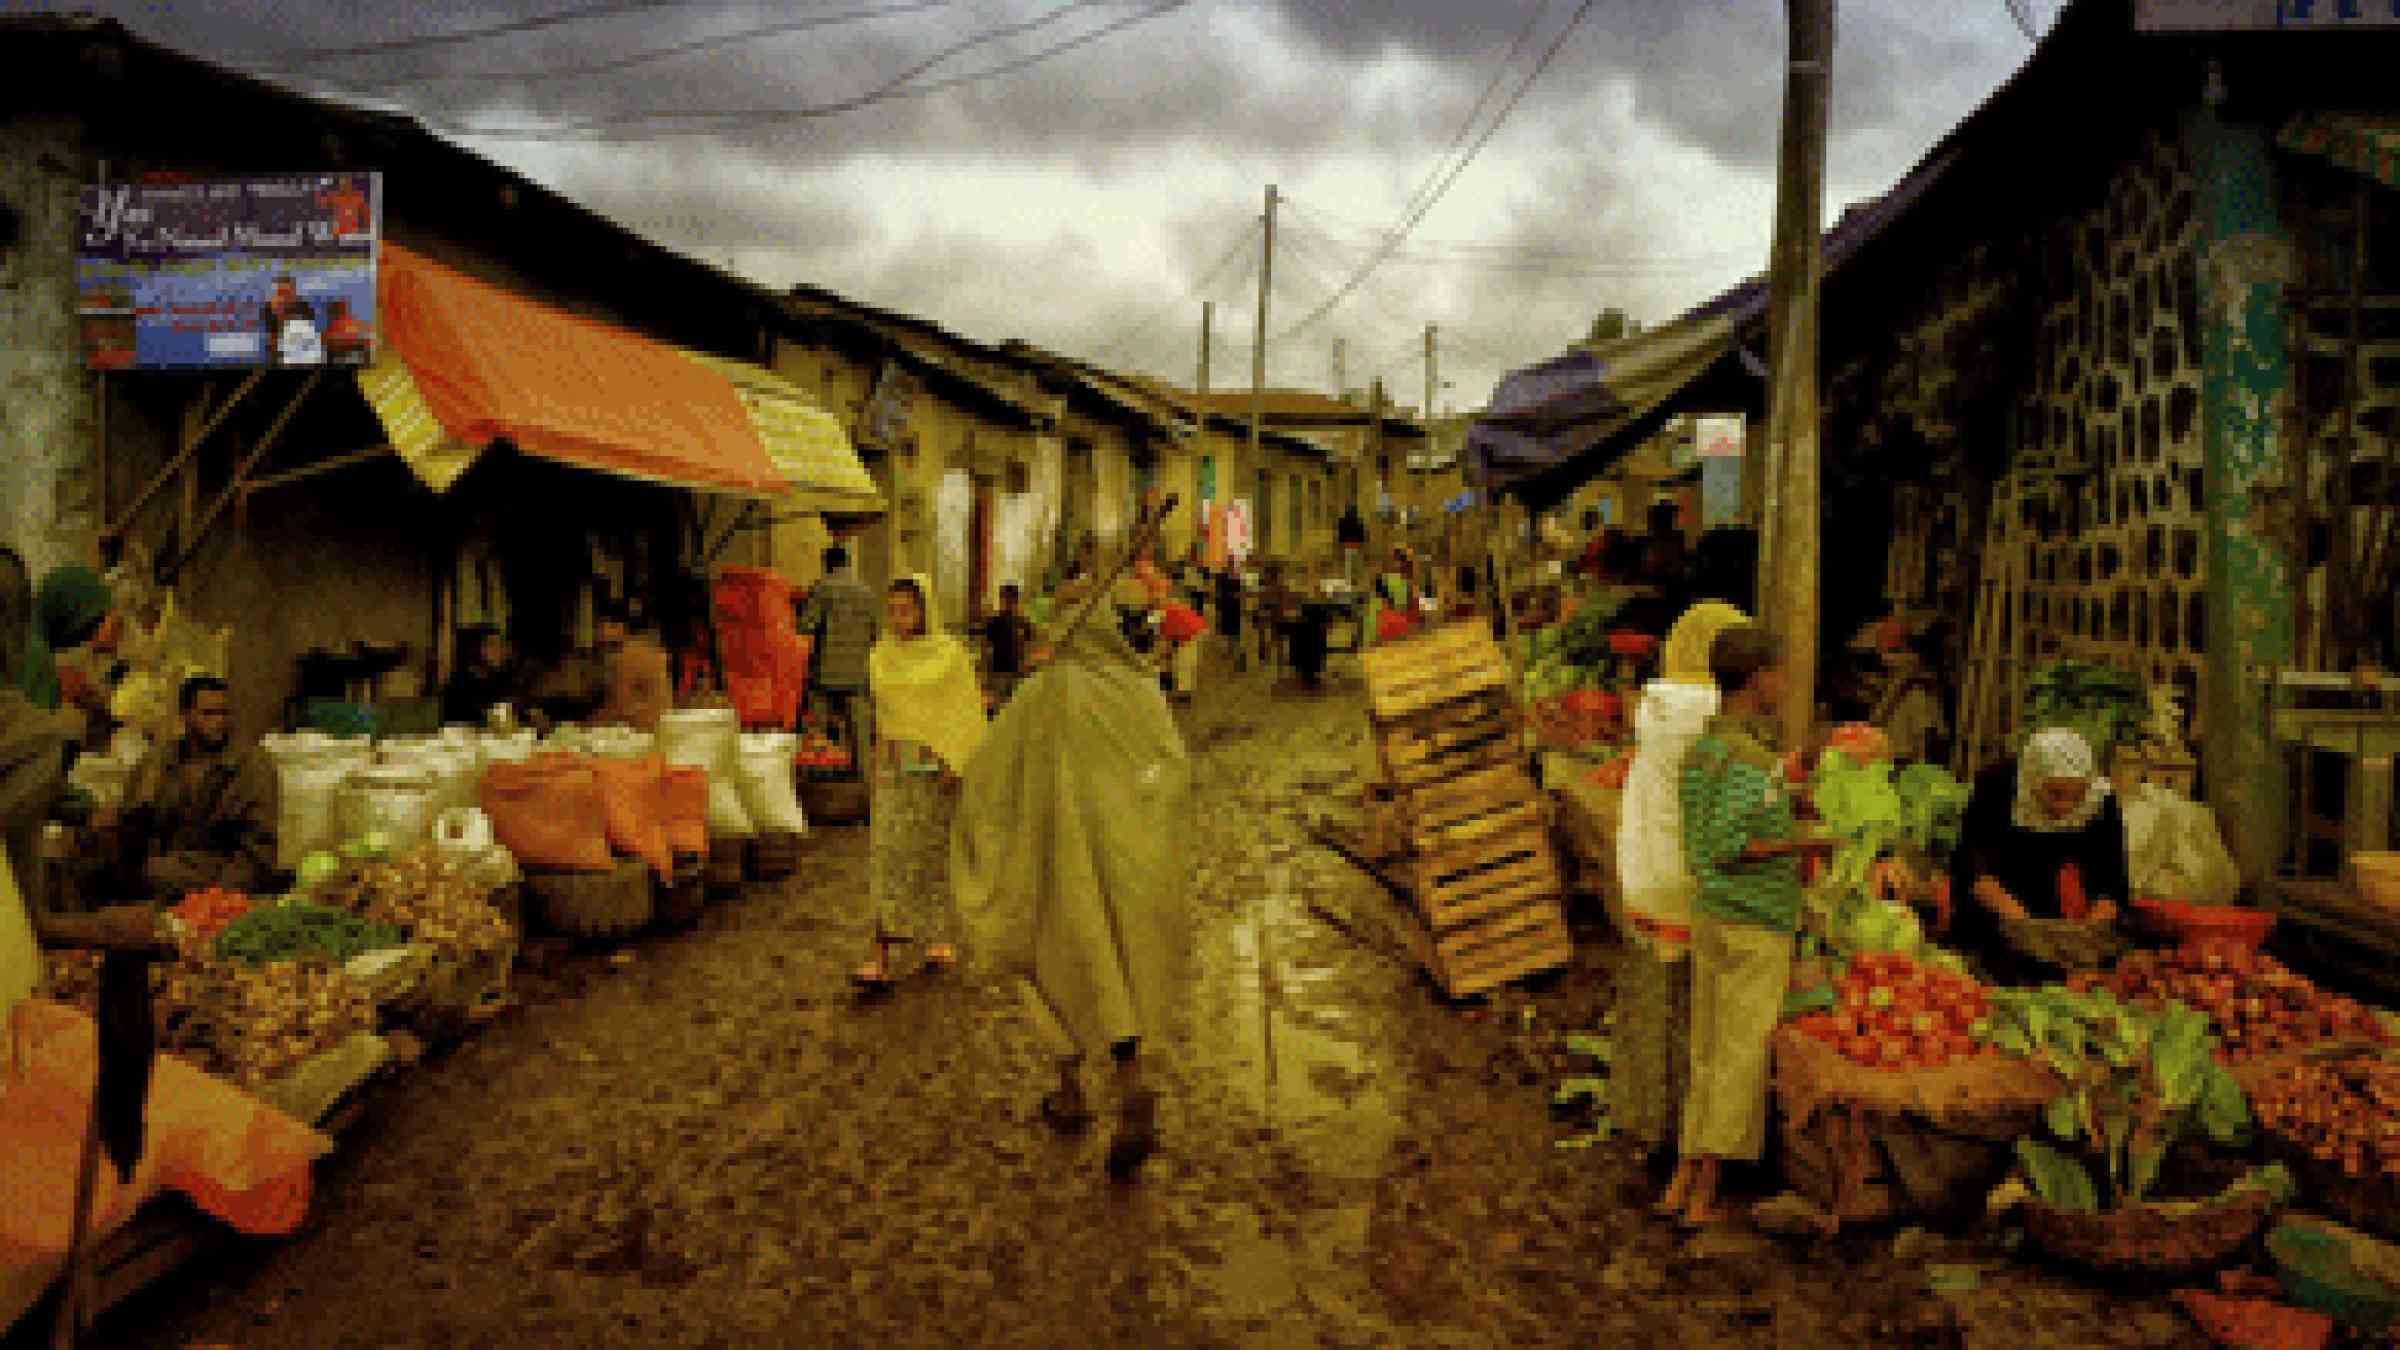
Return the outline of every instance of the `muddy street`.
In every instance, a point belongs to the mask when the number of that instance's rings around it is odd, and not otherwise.
[[[1613,947],[1587,917],[1577,969],[1476,1005],[1446,1006],[1400,953],[1399,908],[1373,881],[1310,841],[1300,821],[1311,801],[1353,793],[1362,724],[1354,665],[1325,694],[1276,692],[1263,675],[1218,678],[1186,717],[1203,804],[1195,833],[1202,937],[1186,1018],[1155,1046],[1167,1144],[1134,1185],[1111,1185],[1099,1168],[1107,1130],[1062,1141],[1035,1117],[1051,1051],[1019,992],[968,978],[921,984],[860,1008],[844,984],[865,940],[864,829],[819,829],[802,878],[713,909],[696,931],[607,952],[555,953],[521,976],[520,1007],[460,1047],[379,1088],[364,1122],[321,1168],[311,1220],[292,1241],[231,1247],[173,1276],[102,1323],[105,1343],[128,1346],[1331,1345],[1868,1344],[2178,1344],[2190,1329],[2162,1302],[2112,1300],[2009,1259],[1979,1236],[1863,1234],[1798,1245],[1745,1231],[1686,1238],[1645,1214],[1653,1180],[1623,1148],[1551,1119],[1557,1033],[1601,1025]],[[1928,1265],[1971,1265],[1980,1286],[1936,1299],[1925,1292]]]

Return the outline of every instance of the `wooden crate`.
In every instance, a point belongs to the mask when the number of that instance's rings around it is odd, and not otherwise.
[[[1425,635],[1373,648],[1361,655],[1371,714],[1379,722],[1390,722],[1443,704],[1494,690],[1505,695],[1512,681],[1508,663],[1485,623],[1469,621],[1437,629]]]
[[[1402,871],[1422,924],[1420,954],[1426,966],[1454,998],[1482,992],[1514,979],[1565,964],[1572,959],[1572,942],[1561,902],[1561,880],[1544,797],[1525,774],[1514,766],[1480,771],[1401,795],[1410,853]]]
[[[1372,862],[1395,858],[1407,853],[1408,843],[1405,804],[1398,791],[1389,784],[1369,783],[1364,786],[1362,797],[1362,827],[1359,844],[1361,855]]]
[[[1446,855],[1463,846],[1513,832],[1525,825],[1545,821],[1547,807],[1542,793],[1521,769],[1499,765],[1401,793],[1407,842],[1412,853],[1430,857]]]
[[[1522,728],[1514,704],[1504,689],[1486,690],[1387,721],[1378,721],[1373,734],[1385,780],[1400,787],[1416,787],[1517,761],[1520,755]]]

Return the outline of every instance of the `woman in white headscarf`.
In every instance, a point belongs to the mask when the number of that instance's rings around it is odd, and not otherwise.
[[[1987,955],[1999,954],[1998,931],[2001,918],[2057,918],[2097,924],[2112,923],[2129,892],[2125,828],[2120,806],[2088,740],[2080,732],[2063,727],[2040,731],[2029,739],[2015,761],[1990,768],[1976,780],[1955,862],[1954,886],[1966,898],[1952,932],[1961,948]]]

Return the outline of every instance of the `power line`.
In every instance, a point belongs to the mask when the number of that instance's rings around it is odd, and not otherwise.
[[[1431,189],[1444,164],[1455,154],[1483,113],[1504,77],[1548,11],[1550,0],[1537,0],[1481,93],[1449,143],[1435,161],[1436,167],[1401,209],[1401,215],[1405,217]]]
[[[1664,269],[1711,264],[1730,258],[1752,256],[1753,250],[1718,250],[1705,253],[1674,255],[1625,255],[1489,241],[1419,241],[1413,246],[1393,251],[1392,260],[1435,264],[1453,263],[1466,267],[1486,265],[1488,260],[1534,263],[1554,263],[1605,268],[1626,267],[1652,267]],[[1379,245],[1344,239],[1324,226],[1322,212],[1302,206],[1295,214],[1303,219],[1294,227],[1314,235],[1333,249],[1360,256],[1371,255]]]
[[[1298,323],[1287,327],[1282,334],[1286,338],[1318,321],[1362,282],[1433,207],[1496,134],[1588,14],[1597,0],[1583,0],[1562,30],[1544,52],[1490,124],[1432,192],[1394,229],[1390,242],[1356,272],[1344,287]]]
[[[728,110],[709,112],[668,110],[624,115],[553,128],[447,128],[457,135],[493,140],[600,143],[694,135],[716,135],[752,127],[838,115],[899,98],[919,97],[1010,74],[1082,48],[1125,29],[1186,7],[1192,0],[1166,0],[1040,50],[987,68],[918,84],[907,81],[963,50],[1047,24],[1069,11],[1099,4],[1104,0],[1073,0],[1042,17],[964,40],[865,93],[827,103],[786,109]],[[668,118],[705,121],[706,125],[654,128],[640,133],[594,134],[624,123]]]
[[[368,92],[380,92],[402,87],[465,82],[521,84],[599,77],[741,43],[774,38],[822,28],[914,13],[955,4],[958,0],[913,0],[905,3],[777,22],[632,53],[620,58],[578,67],[557,67],[510,71],[442,72],[411,76],[395,76],[352,85]]]
[[[687,5],[690,0],[606,0],[600,3],[463,30],[339,47],[289,49],[260,56],[281,68],[290,69],[327,62],[394,55],[406,52],[467,44],[586,21]]]
[[[1186,288],[1186,298],[1209,298],[1209,289],[1227,266],[1238,259],[1246,259],[1251,244],[1264,232],[1263,219],[1253,218],[1248,226],[1226,251]],[[1105,365],[1108,358],[1117,354],[1134,342],[1146,337],[1184,301],[1179,299],[1170,302],[1129,326],[1102,347],[1094,363]],[[1246,266],[1243,277],[1250,272]]]

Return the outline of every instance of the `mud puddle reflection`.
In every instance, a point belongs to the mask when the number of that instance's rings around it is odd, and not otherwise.
[[[1194,1270],[1210,1309],[1250,1329],[1259,1345],[1315,1343],[1304,1329],[1311,1322],[1354,1328],[1372,1317],[1372,1289],[1365,1278],[1373,1187],[1397,1131],[1395,1071],[1355,1004],[1356,995],[1337,968],[1319,963],[1324,937],[1297,897],[1298,867],[1273,853],[1242,884],[1254,898],[1240,918],[1213,933],[1200,948],[1201,1067],[1220,1081],[1228,1111],[1258,1121],[1258,1147],[1269,1155],[1273,1192],[1221,1207],[1209,1217],[1208,1241],[1218,1261]]]

